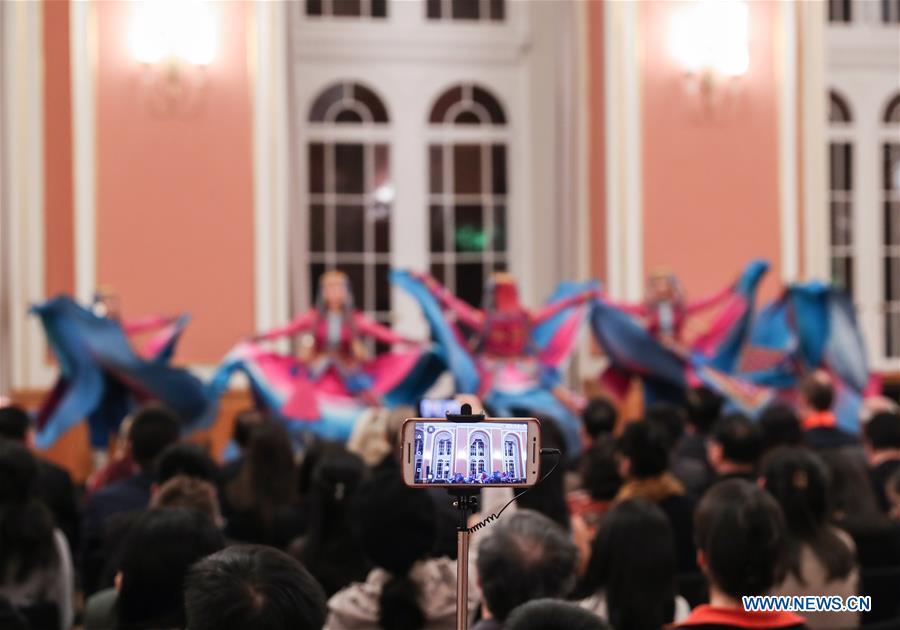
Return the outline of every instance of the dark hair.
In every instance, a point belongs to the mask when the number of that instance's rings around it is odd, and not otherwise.
[[[181,475],[211,482],[215,482],[217,477],[216,465],[203,449],[198,444],[176,443],[169,446],[163,451],[158,460],[156,479],[158,483],[162,484],[176,476]]]
[[[0,438],[20,442],[24,442],[26,438],[30,420],[26,411],[20,407],[15,405],[0,407]]]
[[[896,449],[900,448],[900,415],[894,412],[883,411],[874,415],[864,426],[864,432],[866,439],[874,449]]]
[[[186,578],[185,599],[187,626],[190,630],[319,630],[324,626],[327,612],[325,595],[321,587],[300,563],[283,552],[270,547],[251,545],[236,545],[214,554],[194,565]]]
[[[780,504],[785,518],[787,547],[786,568],[797,577],[801,584],[805,583],[801,563],[801,553],[804,545],[808,545],[827,570],[827,581],[845,577],[853,570],[855,563],[854,551],[838,536],[836,529],[828,523],[832,513],[828,502],[829,482],[824,462],[814,453],[802,448],[781,447],[772,452],[765,462],[763,473],[766,489]]]
[[[308,535],[292,548],[291,554],[302,562],[323,587],[329,596],[351,583],[365,580],[370,566],[351,526],[350,507],[358,489],[365,477],[366,469],[361,459],[352,453],[343,450],[328,454],[321,458],[314,469],[308,507],[310,521]]]
[[[595,442],[592,446],[582,457],[580,464],[580,471],[584,488],[595,501],[613,500],[621,486],[622,482],[615,457],[615,450],[614,443],[609,437]]]
[[[863,458],[849,455],[844,449],[825,449],[817,453],[828,470],[829,486],[829,501],[832,518],[848,531],[870,531],[884,527],[889,524],[887,517],[880,509]]]
[[[25,447],[15,442],[0,442],[0,584],[10,575],[15,582],[24,582],[34,570],[55,565],[59,562],[54,544],[53,517],[44,503],[37,498],[35,485],[38,473],[37,461]]]
[[[590,559],[579,589],[581,597],[588,597],[601,591],[605,592],[609,621],[616,630],[642,630],[659,629],[672,618],[674,613],[676,553],[673,531],[665,513],[656,505],[641,499],[633,499],[617,504],[602,517],[599,529],[593,541]]]
[[[702,551],[705,557],[705,571],[708,579],[727,595],[738,599],[745,595],[759,595],[768,592],[783,576],[784,543],[785,527],[781,510],[773,497],[755,485],[744,480],[730,479],[715,484],[702,498],[695,513],[695,540],[698,551]]]
[[[565,530],[544,515],[530,510],[520,510],[498,522],[479,546],[477,561],[478,574],[485,603],[492,616],[502,622],[515,607],[530,600],[545,597],[563,598],[569,594],[575,585],[575,573],[577,558],[577,549]]]
[[[243,449],[248,447],[253,429],[267,420],[267,416],[262,411],[252,408],[239,411],[235,416],[232,437],[236,444]]]
[[[597,616],[576,604],[552,599],[541,599],[526,603],[514,610],[503,626],[505,630],[611,630],[610,626],[605,623]]]
[[[604,435],[611,434],[615,429],[618,416],[618,412],[615,406],[608,398],[602,397],[599,397],[590,399],[582,412],[582,420],[586,433],[593,439],[597,439]]]
[[[116,604],[119,629],[147,629],[163,627],[183,627],[185,622],[183,599],[183,582],[190,566],[202,558],[223,548],[225,543],[223,536],[208,517],[195,510],[170,508],[148,511],[140,517],[129,531],[119,564],[122,580]]]
[[[292,503],[296,497],[296,468],[289,436],[285,428],[275,421],[267,421],[257,427],[252,431],[244,462],[238,475],[227,487],[227,495],[233,506],[239,510],[249,510],[258,514],[265,530],[271,527],[277,510]]]
[[[629,474],[635,478],[642,479],[658,476],[667,470],[669,465],[669,447],[668,436],[663,428],[655,423],[644,421],[629,422],[617,443],[617,451],[629,460],[630,464]]]
[[[813,409],[820,412],[831,410],[834,398],[834,388],[830,379],[824,371],[817,370],[810,373],[803,378],[801,382],[801,392],[803,397],[809,406]]]
[[[683,435],[687,417],[685,410],[681,407],[672,403],[664,402],[657,402],[648,406],[644,415],[645,420],[659,424],[665,430],[668,440],[670,449],[674,448],[678,443]]]
[[[351,509],[355,533],[365,552],[374,565],[383,568],[391,577],[383,587],[379,602],[378,624],[385,630],[410,630],[422,627],[426,621],[420,603],[418,585],[409,577],[409,571],[415,563],[428,557],[435,545],[437,532],[436,508],[427,492],[406,487],[396,469],[384,468],[377,470],[358,490]]]
[[[724,417],[717,422],[713,429],[711,439],[721,446],[724,459],[737,463],[755,466],[763,451],[763,441],[761,429],[758,425],[742,414],[734,413]]]
[[[27,620],[23,617],[4,595],[0,595],[0,628],[7,630],[31,630],[30,625]]]
[[[707,386],[700,386],[690,390],[687,395],[688,411],[688,421],[698,434],[706,434],[719,417],[724,401],[720,395]]]
[[[207,516],[218,526],[221,521],[221,515],[216,487],[210,482],[196,477],[191,477],[184,475],[177,475],[158,487],[150,502],[150,509],[182,508],[196,510]]]
[[[169,445],[178,441],[180,430],[180,422],[176,414],[161,404],[152,404],[143,407],[135,413],[128,437],[134,459],[140,468],[145,471],[152,471],[159,456]]]
[[[762,433],[764,448],[768,450],[780,446],[800,446],[803,442],[803,430],[797,415],[792,407],[784,403],[777,402],[767,406],[760,415],[758,421]]]
[[[559,449],[561,455],[540,454],[540,469],[543,476],[540,483],[533,487],[528,493],[516,498],[516,504],[519,508],[532,510],[542,513],[568,530],[570,526],[570,518],[569,511],[565,496],[565,473],[566,449],[565,440],[554,418],[544,417],[541,419],[541,441],[542,447]],[[552,474],[548,474],[557,462],[558,465]]]

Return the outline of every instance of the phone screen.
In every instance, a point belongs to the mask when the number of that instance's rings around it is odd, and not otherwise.
[[[461,403],[454,399],[430,399],[426,398],[421,400],[419,404],[419,413],[422,417],[431,418],[441,418],[445,417],[447,413],[454,414],[459,414],[461,409]]]
[[[529,483],[528,466],[530,449],[528,445],[529,420],[515,421],[463,423],[440,421],[416,420],[412,437],[413,484],[462,485],[521,486]]]

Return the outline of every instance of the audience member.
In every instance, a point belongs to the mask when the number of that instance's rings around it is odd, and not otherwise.
[[[737,477],[755,483],[757,476],[756,468],[763,449],[763,440],[760,426],[741,414],[731,414],[719,420],[714,427],[707,444],[707,455],[709,463],[716,474],[716,482]]]
[[[396,457],[399,431],[405,419],[416,416],[415,410],[410,407],[398,407],[393,409],[379,408],[371,408],[364,412],[360,418],[355,423],[346,447],[348,451],[359,456],[368,467],[375,467],[384,463],[386,459],[392,459]]]
[[[693,502],[686,496],[684,487],[668,469],[669,461],[668,439],[664,430],[656,424],[644,421],[630,422],[617,442],[617,451],[619,455],[619,470],[624,482],[616,497],[616,502],[634,498],[642,498],[657,504],[667,516],[672,527],[675,541],[678,572],[691,572],[696,570],[692,520]]]
[[[478,583],[483,593],[482,618],[472,630],[500,630],[512,609],[533,599],[544,598],[566,598],[575,586],[577,550],[564,529],[544,515],[530,510],[520,510],[493,526],[478,547],[477,566]]]
[[[684,438],[687,414],[683,408],[672,403],[664,402],[658,402],[649,405],[644,414],[644,419],[659,424],[664,430],[668,437],[670,456],[670,469],[675,476],[683,485],[690,496],[699,496],[710,483],[709,467],[705,463],[690,457],[677,457],[677,450]]]
[[[305,530],[306,525],[304,515],[298,504],[296,495],[297,473],[289,437],[286,430],[276,421],[268,421],[255,428],[252,432],[244,463],[239,474],[228,485],[225,490],[227,523],[225,530],[226,536],[237,541],[270,545],[283,549],[295,538]]]
[[[512,613],[504,626],[504,630],[612,630],[610,626],[604,623],[595,615],[569,602],[565,602],[552,599],[542,599],[529,602],[519,607]]]
[[[707,386],[700,386],[689,391],[686,398],[687,404],[687,420],[686,433],[676,449],[676,458],[691,458],[699,461],[707,465],[705,444],[706,436],[720,416],[723,400],[719,395]]]
[[[156,509],[144,513],[129,531],[118,566],[115,588],[101,591],[87,601],[84,630],[152,630],[162,628],[185,628],[183,593],[184,578],[192,564],[224,547],[224,538],[212,521],[205,515],[195,510],[181,509]]]
[[[321,630],[326,618],[326,599],[321,587],[299,562],[284,553],[269,547],[247,545],[231,546],[202,560],[191,569],[186,580],[185,599],[187,626],[190,630]]]
[[[870,480],[879,505],[882,511],[887,512],[888,508],[888,501],[886,493],[886,482],[896,471],[900,470],[900,415],[890,412],[881,412],[874,415],[864,427],[863,438],[863,445],[868,459]]]
[[[232,433],[232,440],[237,451],[234,457],[222,465],[221,480],[223,484],[227,484],[237,476],[243,465],[253,429],[267,420],[266,416],[263,412],[256,409],[250,408],[238,412],[235,417]]]
[[[66,630],[71,627],[73,619],[73,593],[74,579],[71,556],[68,544],[62,532],[54,527],[52,515],[38,495],[39,464],[23,445],[14,442],[0,441],[0,594],[34,626],[49,630],[55,627]]]
[[[849,534],[829,524],[831,512],[828,502],[828,479],[825,466],[815,454],[804,449],[784,447],[772,452],[767,459],[763,470],[766,489],[781,506],[786,526],[786,575],[772,590],[772,594],[793,595],[838,595],[844,598],[858,594],[859,575],[854,544]],[[858,612],[806,612],[807,622],[810,628],[844,628],[857,627],[859,620]]]
[[[545,417],[541,419],[541,448],[550,448],[559,450],[559,455],[544,453],[539,454],[541,464],[540,468],[542,476],[541,482],[516,500],[517,507],[521,509],[530,509],[541,513],[558,523],[566,529],[570,529],[570,520],[565,490],[566,476],[565,464],[567,456],[565,440],[555,420]]]
[[[762,434],[763,447],[766,452],[780,446],[799,446],[803,444],[803,429],[796,413],[792,407],[784,403],[776,402],[767,406],[759,416],[758,421]]]
[[[781,567],[785,553],[785,527],[783,517],[776,501],[758,486],[739,479],[731,479],[714,485],[700,501],[695,517],[698,562],[709,584],[709,603],[696,607],[678,627],[725,630],[805,628],[804,618],[789,612],[751,612],[744,609],[742,596],[765,595],[782,577]]]
[[[900,470],[896,470],[891,476],[886,483],[885,490],[888,506],[888,514],[891,519],[900,521]]]
[[[138,467],[138,472],[133,476],[98,490],[90,496],[85,507],[82,530],[81,571],[82,585],[87,595],[101,588],[102,573],[122,535],[121,527],[111,520],[117,516],[145,509],[149,503],[154,482],[154,471],[160,455],[169,445],[174,443],[179,439],[180,425],[177,415],[161,405],[149,405],[140,409],[135,415],[128,433],[129,449]]]
[[[344,450],[339,450],[320,459],[314,471],[309,500],[304,506],[309,515],[309,530],[306,536],[295,541],[291,546],[290,553],[304,565],[323,587],[329,597],[349,584],[364,581],[371,567],[352,529],[350,517],[350,506],[366,474],[365,466],[360,458]]]
[[[675,545],[671,527],[663,511],[654,504],[641,499],[621,501],[604,516],[592,545],[590,559],[579,587],[580,605],[608,621],[617,630],[658,630],[672,621],[682,621],[690,611],[687,601],[676,595],[675,573],[676,569]]]
[[[32,630],[27,620],[16,610],[5,596],[0,595],[0,628],[7,630]]]
[[[174,477],[180,475],[203,480],[214,483],[218,480],[218,468],[203,448],[196,444],[182,443],[175,443],[166,448],[160,456],[156,468],[155,480],[157,484],[163,484]]]
[[[219,528],[224,528],[224,520],[220,511],[217,491],[214,485],[208,481],[198,478],[185,475],[176,475],[155,489],[150,504],[150,509],[178,508],[191,509],[206,515]]]
[[[426,492],[405,486],[397,471],[386,468],[375,472],[359,489],[351,513],[351,519],[360,542],[368,558],[376,568],[371,571],[364,583],[354,584],[336,593],[329,601],[329,618],[327,624],[328,630],[403,630],[409,628],[438,628],[453,627],[456,614],[456,563],[446,558],[432,558],[436,529],[434,504]],[[469,580],[468,600],[472,616],[480,595],[475,580]]]
[[[67,471],[44,458],[35,455],[38,471],[35,490],[38,496],[50,510],[54,516],[57,527],[65,534],[71,548],[76,548],[79,523],[79,513],[77,499],[71,477]],[[8,440],[25,446],[28,440],[29,416],[23,409],[17,406],[0,407],[0,440]]]
[[[594,533],[601,518],[616,496],[622,484],[622,480],[618,472],[614,443],[608,436],[594,442],[582,456],[579,463],[579,472],[582,483],[582,488],[568,493],[566,498],[571,518],[582,518],[586,524]]]
[[[805,443],[816,450],[853,446],[857,445],[857,440],[851,435],[839,429],[837,425],[837,419],[832,410],[834,399],[834,389],[832,377],[825,370],[814,370],[803,379],[800,389],[801,395],[802,421]]]
[[[602,438],[610,436],[614,433],[618,420],[618,411],[615,405],[607,397],[596,397],[590,399],[584,408],[581,415],[584,432],[589,441],[588,445]]]
[[[128,479],[139,472],[137,465],[131,452],[129,434],[133,419],[133,416],[127,416],[121,422],[113,439],[111,456],[107,462],[91,474],[86,483],[86,497],[90,497],[96,491],[123,480]]]

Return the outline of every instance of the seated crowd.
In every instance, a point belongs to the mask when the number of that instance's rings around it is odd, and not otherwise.
[[[615,405],[603,398],[591,400],[583,411],[585,451],[562,454],[562,465],[471,538],[468,596],[470,626],[476,630],[654,630],[664,628],[900,628],[900,413],[886,401],[866,413],[859,437],[840,431],[832,411],[834,392],[826,373],[814,373],[805,381],[800,405],[772,404],[755,421],[726,409],[720,398],[704,387],[688,392],[683,403],[651,403],[638,420],[621,418]],[[163,406],[147,405],[128,418],[110,461],[78,489],[64,471],[28,449],[29,416],[17,406],[0,407],[0,628],[14,630],[156,630],[433,630],[456,628],[456,513],[441,488],[412,489],[404,485],[395,443],[399,427],[412,410],[371,410],[361,419],[347,445],[313,440],[296,450],[284,426],[255,411],[240,412],[235,420],[236,457],[220,467],[203,447],[181,440],[178,418]],[[829,612],[747,612],[742,597],[764,595],[872,596],[872,610]],[[479,521],[504,503],[509,490],[483,489]],[[543,444],[554,447],[564,443],[552,420],[544,418]]]

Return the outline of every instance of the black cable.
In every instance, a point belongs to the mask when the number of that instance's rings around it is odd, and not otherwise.
[[[559,465],[561,458],[561,453],[559,449],[553,448],[540,448],[540,454],[556,455],[556,460],[552,468],[533,485],[514,495],[512,499],[505,504],[500,510],[495,513],[489,515],[482,520],[464,530],[469,533],[473,533],[485,527],[492,522],[498,519],[503,512],[516,500],[527,493],[551,475]]]

